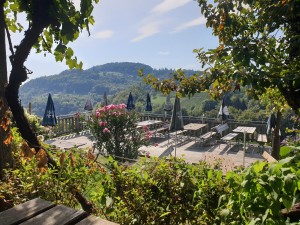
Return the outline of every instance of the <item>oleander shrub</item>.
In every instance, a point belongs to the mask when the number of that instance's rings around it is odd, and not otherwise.
[[[97,150],[101,153],[105,155],[113,155],[117,160],[122,161],[126,158],[134,159],[138,157],[138,149],[142,146],[148,144],[150,137],[151,133],[147,127],[137,127],[137,123],[139,120],[139,114],[135,111],[126,111],[126,104],[121,104],[117,105],[110,105],[102,107],[97,109],[88,122],[88,125],[90,129],[94,139],[96,140],[96,144]]]

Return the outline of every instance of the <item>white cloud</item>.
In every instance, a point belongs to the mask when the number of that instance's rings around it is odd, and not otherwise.
[[[159,53],[157,54],[162,55],[167,55],[171,54],[167,51],[159,51]]]
[[[157,13],[162,14],[160,13],[165,13],[172,10],[182,6],[190,2],[192,0],[164,0],[163,2],[155,6],[152,10],[153,13]]]
[[[114,33],[114,31],[112,30],[106,30],[98,32],[93,36],[96,38],[102,39],[106,39],[112,37]]]
[[[181,26],[176,27],[174,31],[173,31],[174,33],[183,31],[184,30],[194,26],[198,26],[206,23],[206,18],[202,16],[198,18],[185,23],[180,25]]]
[[[146,24],[139,29],[139,35],[130,41],[133,42],[137,42],[147,37],[149,37],[155,34],[160,32],[160,28],[161,22],[157,21],[153,21]]]
[[[138,36],[134,38],[130,41],[132,42],[137,42],[161,32],[162,28],[164,24],[168,23],[167,18],[164,14],[168,12],[183,6],[191,2],[191,0],[163,0],[158,4],[153,7],[148,16],[144,18],[141,24],[143,24],[142,25],[138,31]]]

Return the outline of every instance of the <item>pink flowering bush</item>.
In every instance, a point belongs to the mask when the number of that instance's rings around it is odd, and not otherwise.
[[[147,127],[143,128],[144,127],[138,128],[136,124],[139,120],[138,114],[134,111],[126,111],[126,104],[120,104],[118,105],[111,105],[105,106],[101,108],[96,109],[95,113],[92,115],[88,125],[96,142],[96,146],[98,150],[101,153],[105,155],[111,155],[116,156],[116,160],[122,161],[123,158],[137,158],[138,154],[138,150],[142,145],[147,145],[150,139],[151,133]]]

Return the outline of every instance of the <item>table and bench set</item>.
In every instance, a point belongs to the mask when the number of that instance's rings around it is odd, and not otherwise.
[[[198,144],[202,146],[208,145],[211,143],[215,143],[217,140],[226,142],[230,148],[233,141],[235,141],[239,134],[244,134],[244,142],[247,140],[246,135],[253,135],[256,130],[256,127],[252,127],[240,126],[236,127],[235,129],[228,133],[229,127],[227,123],[216,125],[218,126],[212,127],[209,131],[208,124],[198,123],[190,123],[185,125],[183,130],[174,131],[170,132],[169,127],[169,123],[157,120],[148,120],[137,123],[138,127],[148,126],[154,138],[161,137],[172,139],[177,138],[178,141],[184,141],[192,139]],[[256,140],[260,148],[263,148],[264,144],[267,143],[267,136],[264,134],[258,134]],[[205,128],[206,132],[202,132]]]

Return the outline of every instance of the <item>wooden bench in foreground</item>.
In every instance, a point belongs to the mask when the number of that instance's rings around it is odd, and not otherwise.
[[[268,152],[264,151],[262,155],[264,159],[266,159],[267,162],[277,162],[277,160],[271,156]]]
[[[63,205],[56,205],[48,201],[38,198],[31,200],[7,210],[0,212],[0,225],[15,225],[19,224],[26,225],[85,225],[117,225],[116,223],[110,222],[99,218],[89,214],[82,210],[77,210],[67,207]]]

